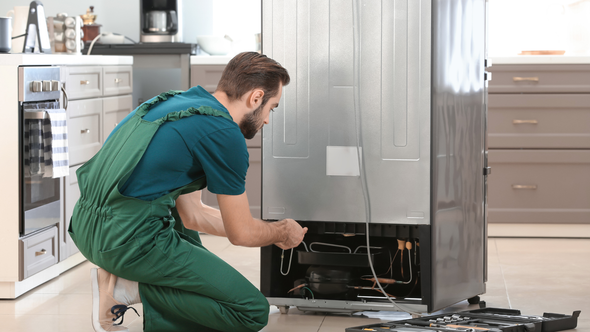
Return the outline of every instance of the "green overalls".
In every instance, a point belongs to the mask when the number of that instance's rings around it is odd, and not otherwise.
[[[267,300],[247,279],[229,265],[202,246],[198,232],[184,228],[175,207],[175,201],[179,195],[203,189],[207,180],[203,178],[152,201],[146,201],[122,195],[119,190],[134,170],[159,127],[166,121],[174,121],[197,114],[230,118],[227,114],[209,107],[192,108],[172,113],[153,122],[142,120],[152,105],[183,92],[172,91],[162,94],[137,109],[136,114],[115,133],[95,156],[77,171],[81,196],[74,209],[69,231],[72,238],[84,256],[90,261],[116,276],[138,282],[144,313],[144,331],[258,331],[267,324],[269,307]]]

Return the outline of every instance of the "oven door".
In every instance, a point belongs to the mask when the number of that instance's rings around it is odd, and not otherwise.
[[[43,125],[44,119],[42,115],[46,113],[41,110],[29,110],[24,106],[22,112],[21,167],[21,185],[22,203],[20,232],[22,236],[30,234],[45,228],[59,223],[62,215],[61,184],[60,178],[45,177],[44,153],[43,135],[39,127]],[[36,133],[39,128],[39,134]]]

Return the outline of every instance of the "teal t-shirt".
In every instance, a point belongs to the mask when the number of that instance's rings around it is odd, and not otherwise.
[[[244,137],[238,125],[233,121],[225,118],[198,114],[186,118],[162,124],[154,136],[145,153],[130,177],[121,189],[123,195],[150,201],[169,193],[202,177],[206,177],[208,190],[215,194],[238,195],[244,193],[246,173],[249,166],[249,157]],[[227,109],[202,87],[198,86],[154,105],[143,118],[148,121],[153,121],[164,116],[169,112],[185,110],[191,107],[209,106],[220,111],[228,113]],[[113,131],[118,130],[136,111],[132,111]]]

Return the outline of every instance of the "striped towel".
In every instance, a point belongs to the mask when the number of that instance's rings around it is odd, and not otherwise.
[[[25,119],[25,125],[24,140],[25,138],[24,150],[25,176],[43,175],[45,170],[44,149],[45,151],[44,142],[45,142],[43,130],[44,126],[44,120],[40,119]]]
[[[69,175],[69,161],[66,113],[64,109],[47,109],[48,119],[46,118],[43,125],[44,150],[44,162],[45,170],[43,176],[46,177],[57,178]]]

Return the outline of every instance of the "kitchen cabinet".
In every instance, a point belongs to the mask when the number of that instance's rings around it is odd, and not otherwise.
[[[489,164],[493,170],[488,182],[488,210],[490,223],[580,224],[590,224],[590,137],[590,64],[496,64],[488,70],[493,73],[493,80],[489,83],[488,112],[488,132]]]
[[[246,194],[247,192],[251,212],[253,217],[257,218],[261,218],[261,179],[262,175],[261,162],[261,133],[259,132],[252,140],[246,140],[249,154],[249,167],[246,178]],[[200,64],[191,66],[191,86],[201,86],[210,93],[214,93],[218,83],[225,68],[225,64]],[[209,206],[218,207],[216,195],[205,189],[202,195],[202,201]]]

